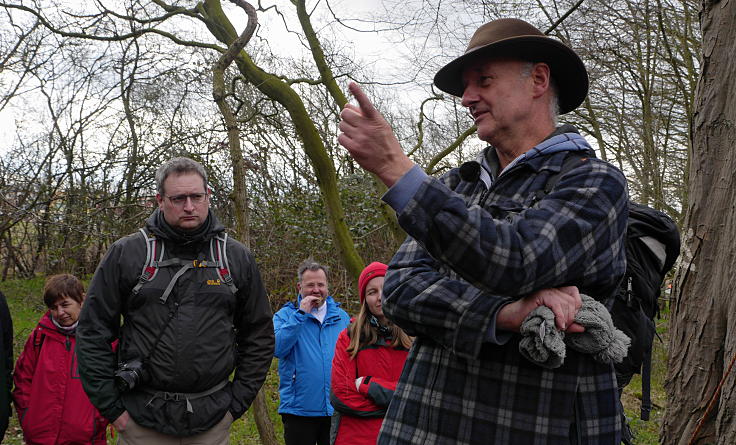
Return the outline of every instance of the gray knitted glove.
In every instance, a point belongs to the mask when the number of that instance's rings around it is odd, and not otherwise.
[[[585,328],[585,332],[565,335],[565,332],[556,329],[553,312],[547,306],[539,306],[529,313],[522,323],[520,330],[522,337],[519,344],[519,351],[527,359],[540,366],[551,369],[561,366],[564,361],[566,350],[566,345],[580,352],[592,355],[595,360],[604,363],[619,363],[626,355],[631,342],[625,334],[614,326],[608,310],[603,305],[587,295],[581,294],[582,306],[574,320]]]
[[[541,306],[534,309],[531,313],[527,315],[520,328],[522,336],[519,345],[519,351],[526,358],[532,362],[548,369],[553,369],[561,366],[564,361],[566,351],[564,341],[564,332],[557,330],[555,326],[554,315],[550,309],[544,306]]]
[[[625,334],[614,326],[610,314],[603,304],[586,295],[581,295],[583,305],[576,315],[575,321],[586,329],[584,333],[568,334],[565,338],[565,343],[570,347],[580,352],[592,354],[594,359],[602,363],[619,363],[626,357],[631,341]]]

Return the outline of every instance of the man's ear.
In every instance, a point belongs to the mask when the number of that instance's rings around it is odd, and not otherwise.
[[[549,66],[545,62],[535,63],[531,71],[530,77],[533,82],[533,97],[536,98],[540,97],[547,92],[550,88],[551,72]]]
[[[296,285],[297,294],[301,294],[301,287],[300,282],[297,282]]]
[[[163,198],[161,194],[157,193],[156,196],[156,200],[159,207],[162,207],[163,203]]]

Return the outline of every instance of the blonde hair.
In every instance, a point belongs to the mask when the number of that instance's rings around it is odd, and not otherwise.
[[[367,347],[376,343],[378,339],[377,329],[370,325],[370,317],[372,314],[368,308],[367,303],[364,302],[357,318],[348,328],[350,343],[346,349],[351,359],[355,359],[359,351]],[[400,346],[409,349],[413,343],[413,339],[409,336],[399,327],[389,321],[389,328],[391,332],[391,341],[390,346],[396,348]]]

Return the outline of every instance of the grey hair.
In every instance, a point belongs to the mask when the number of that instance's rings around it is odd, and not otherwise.
[[[185,157],[176,157],[165,162],[157,169],[155,176],[157,191],[160,195],[164,195],[164,181],[172,174],[176,174],[195,173],[202,177],[206,193],[207,183],[207,174],[203,166],[198,162],[192,159]]]
[[[298,281],[301,282],[303,274],[308,270],[311,271],[316,271],[320,270],[324,271],[326,277],[329,269],[328,267],[317,262],[312,258],[310,257],[300,263],[298,267],[297,274]]]
[[[551,95],[550,94],[549,112],[553,125],[557,126],[558,122],[558,117],[560,113],[559,103],[558,90],[554,77],[550,76],[549,82]],[[529,77],[534,66],[534,62],[523,62],[521,69],[521,77]]]

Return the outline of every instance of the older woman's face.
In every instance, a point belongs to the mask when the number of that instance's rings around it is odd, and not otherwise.
[[[67,296],[62,299],[57,300],[51,307],[50,309],[52,317],[62,326],[71,326],[78,320],[81,310],[81,304],[70,297]]]

